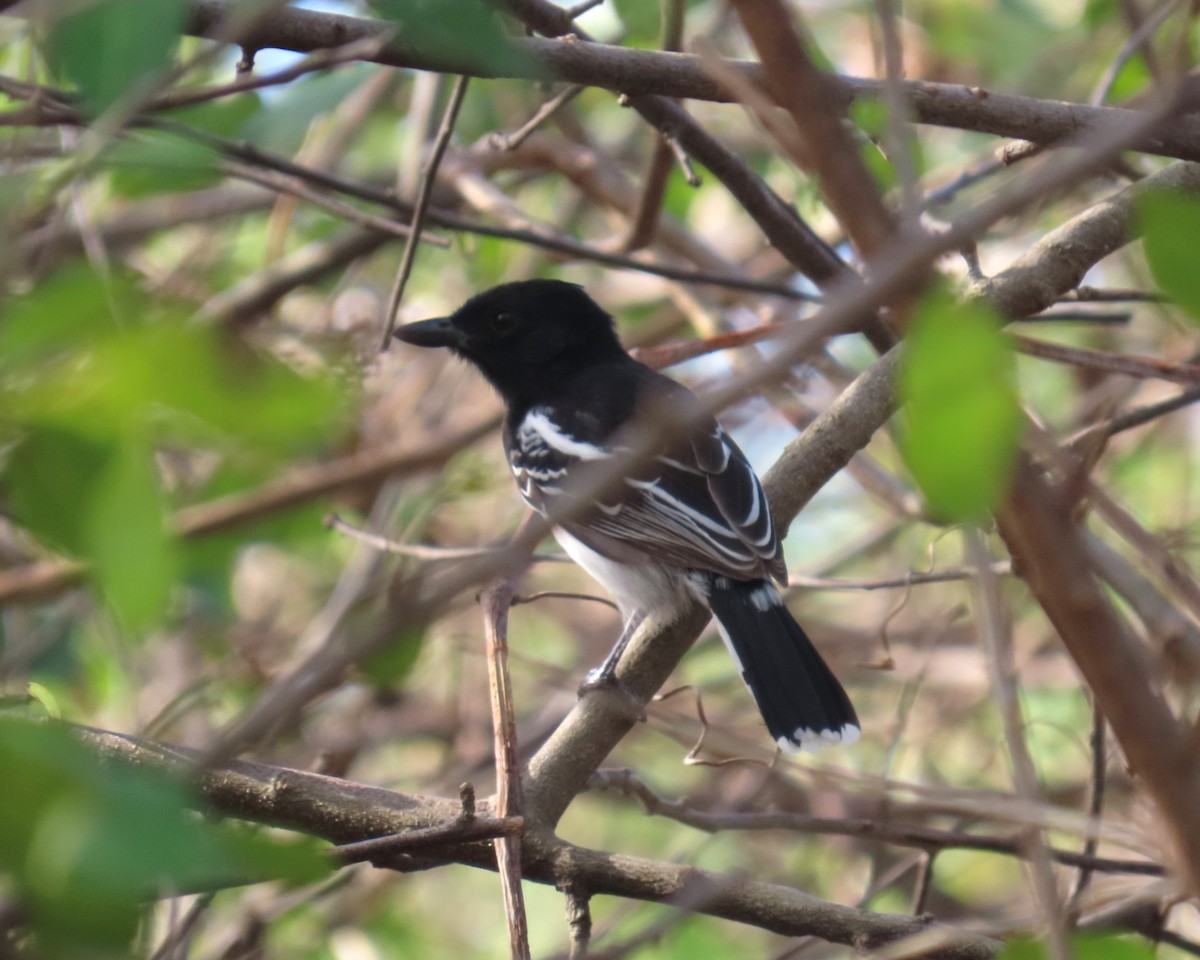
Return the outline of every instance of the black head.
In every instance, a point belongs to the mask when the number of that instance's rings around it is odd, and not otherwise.
[[[424,347],[448,347],[478,368],[507,400],[517,400],[553,386],[554,381],[568,380],[587,366],[625,355],[615,333],[612,318],[577,285],[561,281],[536,279],[503,284],[474,296],[450,316],[406,324],[393,333],[402,342]]]

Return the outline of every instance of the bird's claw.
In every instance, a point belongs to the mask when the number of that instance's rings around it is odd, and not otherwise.
[[[591,692],[603,689],[611,689],[621,687],[613,669],[601,666],[589,670],[584,679],[579,685],[577,693],[579,698]]]

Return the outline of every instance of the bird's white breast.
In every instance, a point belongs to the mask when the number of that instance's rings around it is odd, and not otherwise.
[[[626,564],[610,560],[564,530],[555,527],[554,535],[566,553],[582,567],[612,595],[626,619],[636,611],[654,619],[670,618],[688,602],[689,593],[684,575],[680,572],[654,563]]]

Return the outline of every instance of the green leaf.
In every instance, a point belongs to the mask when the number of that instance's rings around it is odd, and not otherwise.
[[[1146,257],[1155,280],[1164,293],[1190,314],[1193,319],[1200,320],[1200,272],[1196,266],[1196,250],[1200,248],[1200,200],[1192,195],[1174,191],[1150,191],[1141,198],[1138,207]]]
[[[28,293],[5,300],[0,315],[0,367],[20,365],[66,347],[78,348],[102,336],[114,333],[119,328],[113,313],[113,304],[125,298],[129,288],[120,274],[110,280],[103,279],[87,261],[80,261],[67,265]]]
[[[60,6],[69,11],[53,24],[46,45],[46,55],[51,68],[59,77],[71,81],[78,89],[85,108],[94,115],[109,107],[138,81],[169,66],[183,27],[186,7],[183,0],[76,0]]]
[[[494,10],[483,0],[373,0],[371,5],[383,16],[399,26],[397,41],[426,55],[458,60],[473,67],[502,74],[528,68],[530,64],[522,54],[509,45]]]
[[[48,545],[78,555],[87,554],[85,529],[89,512],[89,478],[99,475],[107,465],[112,455],[111,447],[69,430],[50,427],[34,432],[21,441],[11,455],[5,475],[5,484],[13,514],[36,537]]]
[[[323,74],[306,77],[288,85],[284,91],[271,100],[270,108],[258,111],[244,121],[236,132],[238,137],[264,149],[291,154],[299,148],[313,120],[320,115],[332,111],[338,106],[371,75],[370,68],[360,64]]]
[[[872,142],[867,141],[860,144],[860,154],[865,165],[880,192],[885,193],[895,188],[900,181],[896,170],[892,163],[878,146]]]
[[[46,686],[40,683],[31,681],[27,684],[28,696],[41,705],[47,716],[53,719],[61,719],[62,713],[56,697]]]
[[[302,376],[269,355],[260,354],[218,329],[185,324],[173,306],[141,296],[119,305],[122,316],[138,317],[138,323],[69,352],[30,375],[30,369],[16,371],[9,386],[6,413],[22,423],[51,424],[110,442],[115,436],[151,429],[165,439],[247,447],[262,456],[313,448],[339,420],[345,405],[335,382],[324,376]],[[29,351],[34,345],[33,335],[23,341]],[[45,315],[40,308],[31,315]]]
[[[889,110],[887,103],[879,99],[865,98],[852,102],[848,111],[850,119],[868,137],[870,142],[860,143],[860,151],[864,162],[882,192],[890,191],[898,185],[899,179],[894,158],[884,151],[884,146],[889,150],[902,149],[910,153],[912,169],[919,175],[924,169],[924,159],[919,138],[910,137],[900,146],[887,141]]]
[[[303,376],[220,329],[187,323],[180,308],[160,297],[153,299],[118,274],[107,283],[87,269],[65,271],[6,309],[0,324],[0,440],[11,445],[4,470],[9,504],[17,518],[39,541],[89,562],[92,580],[125,625],[138,632],[156,623],[166,612],[174,583],[184,568],[177,540],[165,528],[165,506],[150,452],[155,444],[206,446],[265,474],[285,456],[312,451],[326,441],[347,405],[343,392],[329,376]],[[229,543],[218,561],[226,568],[236,544]],[[320,524],[307,515],[309,529],[320,530]]]
[[[663,13],[664,5],[637,0],[615,0],[614,5],[623,27],[621,34],[621,43],[628,46],[655,49],[660,47],[663,31]]]
[[[325,436],[340,416],[345,404],[333,381],[319,376],[304,377],[272,357],[258,353],[216,329],[177,325],[149,332],[145,338],[128,338],[113,361],[116,367],[134,372],[147,399],[216,430],[222,435],[265,452],[289,452],[310,447]],[[186,425],[180,421],[173,424],[177,431]]]
[[[328,854],[329,844],[306,836],[298,838],[277,836],[258,829],[234,828],[225,827],[225,841],[237,866],[240,884],[279,880],[292,887],[319,881],[335,868]]]
[[[1150,942],[1135,936],[1129,935],[1124,936],[1107,933],[1083,933],[1072,938],[1072,945],[1078,960],[1155,960],[1158,952]]]
[[[884,100],[867,97],[852,101],[848,110],[849,118],[857,126],[869,137],[874,140],[880,139],[884,134],[887,126],[889,109]]]
[[[141,630],[158,622],[166,612],[179,564],[174,537],[167,531],[163,499],[150,457],[136,444],[128,444],[118,448],[102,469],[89,479],[88,511],[85,520],[86,553],[92,564],[92,575],[119,618],[129,629]]]
[[[107,443],[76,432],[51,425],[33,430],[14,450],[4,477],[15,517],[41,541],[87,560],[96,585],[126,626],[136,630],[153,625],[165,612],[178,565],[174,541],[165,528],[163,500],[148,452],[141,445],[117,440]]]
[[[5,771],[5,815],[0,820],[0,872],[12,878],[13,889],[29,911],[41,954],[57,957],[126,955],[145,900],[169,892],[212,889],[224,885],[280,879],[297,884],[321,877],[330,867],[314,840],[281,840],[271,835],[207,823],[191,811],[195,805],[181,786],[154,772],[124,764],[103,763],[61,724],[0,719],[0,768]]]
[[[165,118],[214,135],[229,138],[237,136],[262,107],[262,101],[258,94],[252,91],[238,94],[165,112],[161,115]]]
[[[184,192],[208,187],[220,181],[219,157],[214,150],[201,144],[160,133],[150,133],[133,140],[122,140],[113,144],[103,153],[101,161],[111,172],[111,185],[117,194],[131,199],[161,193]]]
[[[1000,322],[989,310],[977,303],[959,304],[940,292],[926,299],[919,307],[906,340],[906,351],[899,374],[899,393],[907,409],[906,426],[901,438],[902,455],[936,515],[950,523],[981,519],[996,504],[1007,486],[1020,438],[1022,419],[1016,390],[1011,346],[1000,330]]]
[[[1133,936],[1124,936],[1105,933],[1083,933],[1071,937],[1072,951],[1077,960],[1153,960],[1157,953],[1149,943]],[[1052,955],[1044,942],[1029,937],[1019,937],[1007,943],[995,960],[1047,960]]]
[[[1154,81],[1142,55],[1138,54],[1126,60],[1114,79],[1106,99],[1107,103],[1119,104],[1150,88]]]

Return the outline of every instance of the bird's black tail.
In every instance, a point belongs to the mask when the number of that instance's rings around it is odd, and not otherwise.
[[[774,586],[767,580],[738,581],[714,574],[705,574],[708,601],[728,647],[740,667],[742,675],[756,701],[769,732],[784,751],[813,750],[825,745],[853,743],[861,733],[855,711],[845,691],[788,609]]]

